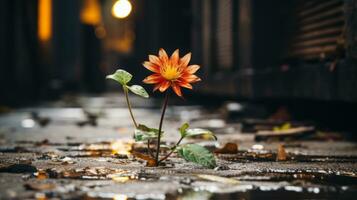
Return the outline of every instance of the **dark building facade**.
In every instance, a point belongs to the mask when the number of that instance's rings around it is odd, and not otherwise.
[[[252,99],[279,98],[285,98],[357,102],[357,68],[356,64],[357,6],[357,0],[340,0],[288,1],[228,0],[194,0],[193,5],[193,24],[192,34],[195,59],[204,65],[204,74],[209,83],[201,87],[201,91],[209,94],[228,95]]]
[[[102,92],[105,88],[104,76],[119,67],[124,68],[137,75],[137,81],[141,81],[148,73],[140,65],[146,59],[148,54],[156,54],[159,48],[164,48],[170,53],[179,47],[181,55],[193,51],[192,63],[201,65],[200,75],[204,80],[196,87],[201,94],[224,96],[247,99],[300,99],[351,102],[357,102],[357,69],[356,65],[357,53],[357,0],[276,0],[272,1],[250,0],[192,0],[170,1],[164,0],[142,1],[132,1],[133,7],[132,13],[128,18],[121,20],[114,19],[109,12],[113,2],[104,0],[83,0],[79,1],[65,0],[52,0],[51,9],[52,35],[49,41],[43,43],[38,39],[39,0],[5,0],[0,3],[1,25],[0,38],[1,42],[0,51],[1,61],[0,78],[1,104],[15,104],[30,100],[56,97],[66,91]],[[86,4],[96,2],[101,17],[93,22],[83,22],[80,15]],[[126,43],[120,38],[122,33],[132,46],[125,52],[118,52],[116,48],[124,48]],[[98,28],[105,29],[107,38],[115,38],[106,41],[105,36],[98,36]]]

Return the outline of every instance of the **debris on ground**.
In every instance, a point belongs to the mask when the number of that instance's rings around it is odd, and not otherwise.
[[[148,199],[152,198],[169,199],[239,199],[245,196],[288,199],[297,196],[307,199],[335,199],[336,195],[342,195],[343,199],[354,199],[357,193],[357,144],[347,140],[338,133],[318,130],[312,123],[296,122],[283,109],[269,119],[244,119],[241,105],[236,103],[228,103],[225,111],[208,109],[198,106],[174,106],[168,110],[167,123],[165,128],[165,143],[168,147],[161,153],[166,154],[179,136],[176,129],[187,119],[192,121],[191,126],[209,128],[217,135],[218,141],[208,141],[201,137],[190,138],[184,141],[185,146],[194,143],[207,147],[214,155],[216,159],[215,166],[211,169],[187,162],[175,153],[158,168],[148,154],[146,144],[133,142],[133,130],[127,110],[112,103],[117,101],[117,96],[103,98],[99,111],[84,112],[81,105],[76,108],[59,107],[47,108],[32,108],[0,114],[1,136],[0,161],[0,199]],[[139,121],[148,120],[150,126],[155,127],[160,117],[158,107],[142,104],[146,107],[133,109]],[[49,119],[47,123],[39,124],[39,120]],[[179,112],[179,117],[169,114]],[[31,112],[35,113],[32,118],[28,118]],[[233,116],[234,120],[227,119]],[[75,122],[84,122],[81,125]]]

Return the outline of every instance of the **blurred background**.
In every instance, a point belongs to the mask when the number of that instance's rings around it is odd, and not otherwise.
[[[59,0],[2,0],[0,4],[0,104],[4,107],[18,107],[36,104],[43,101],[60,99],[64,94],[88,94],[101,96],[104,92],[118,91],[118,87],[113,83],[105,80],[105,76],[112,73],[120,67],[135,75],[135,82],[139,83],[149,73],[141,64],[149,54],[156,54],[162,46],[169,54],[179,47],[181,55],[192,52],[192,63],[202,65],[198,75],[204,80],[196,85],[194,93],[188,91],[184,92],[188,99],[197,104],[218,104],[230,100],[264,105],[271,110],[286,110],[298,119],[315,119],[338,129],[356,130],[355,123],[357,107],[357,5],[356,0],[279,0],[269,1],[247,0]]]

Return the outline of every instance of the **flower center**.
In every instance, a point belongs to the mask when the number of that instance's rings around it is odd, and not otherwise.
[[[170,80],[174,80],[180,77],[181,73],[181,71],[178,67],[170,65],[166,65],[166,66],[162,68],[161,73],[161,74],[165,79]]]

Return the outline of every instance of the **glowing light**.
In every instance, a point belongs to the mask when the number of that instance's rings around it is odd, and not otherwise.
[[[115,196],[114,194],[113,200],[127,200],[127,196],[125,195],[120,194],[116,194]]]
[[[114,17],[119,18],[125,18],[131,13],[132,7],[131,2],[130,4],[129,0],[119,0],[113,5],[112,9],[112,13]]]
[[[116,182],[122,183],[126,182],[130,180],[130,178],[126,176],[114,176],[113,175],[112,180]]]
[[[52,33],[52,0],[39,0],[38,7],[38,39],[44,42],[48,41],[51,37]]]
[[[101,23],[101,9],[98,0],[85,0],[82,8],[80,14],[80,18],[82,23],[90,25],[97,25]]]
[[[130,142],[126,142],[119,140],[117,141],[115,141],[111,143],[111,147],[110,148],[112,149],[112,153],[115,154],[120,154],[129,155],[132,148],[132,143]]]
[[[252,145],[251,149],[256,150],[263,150],[264,148],[264,146],[260,144],[256,144]]]

